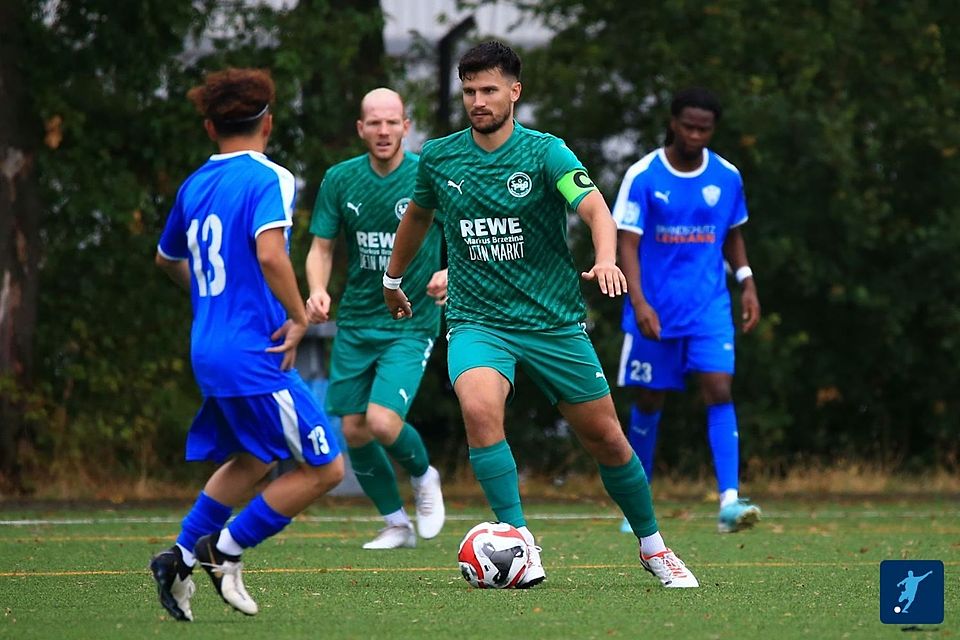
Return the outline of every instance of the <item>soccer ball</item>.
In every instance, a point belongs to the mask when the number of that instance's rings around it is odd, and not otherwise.
[[[492,522],[485,522],[477,525],[467,532],[460,545],[458,553],[459,566],[464,579],[475,588],[492,588],[499,589],[513,587],[523,578],[527,569],[528,559],[526,543],[521,533],[514,527],[506,523]]]

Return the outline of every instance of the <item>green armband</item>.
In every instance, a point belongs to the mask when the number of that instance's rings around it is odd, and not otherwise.
[[[580,202],[586,195],[592,191],[597,191],[597,188],[584,169],[575,169],[567,173],[560,178],[556,186],[571,208],[576,209]]]

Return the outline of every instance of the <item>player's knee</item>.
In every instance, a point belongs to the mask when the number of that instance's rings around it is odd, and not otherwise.
[[[344,420],[341,424],[341,431],[348,446],[352,448],[358,448],[364,446],[372,440],[373,436],[365,421],[358,421],[354,420],[348,421]]]
[[[608,465],[617,466],[629,459],[631,452],[630,446],[625,437],[617,420],[608,421],[599,428],[591,430],[588,434],[581,434],[580,437],[584,445],[598,462]]]
[[[403,420],[397,413],[392,410],[377,406],[371,405],[366,415],[366,426],[369,436],[384,444],[388,444],[394,442],[403,427]]]
[[[720,404],[724,404],[732,402],[732,392],[729,385],[714,385],[712,386],[705,386],[703,390],[703,401],[706,406],[710,406]]]
[[[305,475],[310,485],[309,490],[314,496],[318,497],[325,494],[331,490],[343,480],[344,474],[344,468],[343,455],[341,454],[328,464],[317,467],[304,467],[308,470]]]

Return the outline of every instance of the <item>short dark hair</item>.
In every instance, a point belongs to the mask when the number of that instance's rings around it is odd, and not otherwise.
[[[497,41],[489,41],[477,45],[468,51],[461,57],[458,67],[458,73],[460,80],[482,71],[498,69],[505,75],[509,75],[520,81],[521,71],[521,61],[518,55],[510,48],[501,42]]]
[[[275,85],[268,71],[259,69],[229,68],[208,74],[204,77],[204,83],[191,89],[187,96],[201,114],[212,122],[218,134],[225,136],[246,135],[255,132],[275,97]]]
[[[685,108],[696,108],[711,111],[714,115],[715,122],[719,122],[722,115],[722,108],[719,101],[715,95],[705,88],[699,87],[692,87],[679,91],[674,96],[670,108],[671,116],[678,117]]]

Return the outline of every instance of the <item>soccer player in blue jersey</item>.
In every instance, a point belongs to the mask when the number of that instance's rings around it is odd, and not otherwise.
[[[741,287],[742,331],[749,332],[760,320],[760,306],[740,227],[748,218],[740,173],[735,166],[707,148],[722,112],[718,100],[707,90],[696,88],[680,91],[672,100],[670,125],[665,146],[648,154],[627,170],[613,212],[619,231],[619,256],[629,287],[621,324],[625,334],[617,384],[636,389],[636,400],[627,437],[642,462],[648,479],[652,477],[654,448],[666,390],[683,389],[685,374],[696,373],[707,413],[707,427],[720,495],[718,530],[726,534],[751,527],[760,517],[760,508],[739,497],[739,436],[731,389],[734,366],[734,332],[724,259],[730,264]],[[629,533],[629,523],[624,522],[622,529]]]
[[[284,529],[296,515],[343,479],[343,461],[322,409],[292,365],[309,322],[287,251],[295,190],[293,175],[263,155],[272,126],[273,81],[266,71],[251,69],[228,69],[207,75],[204,83],[187,94],[204,117],[205,130],[220,150],[181,185],[158,246],[156,264],[192,296],[191,360],[204,400],[187,436],[186,459],[222,463],[209,479],[185,519],[175,545],[155,556],[150,564],[162,605],[175,620],[193,620],[190,602],[195,586],[190,575],[198,562],[206,570],[223,600],[246,615],[255,615],[259,609],[243,584],[241,553]],[[293,458],[300,465],[255,492],[276,461]],[[233,510],[246,502],[245,506],[227,526]]]

